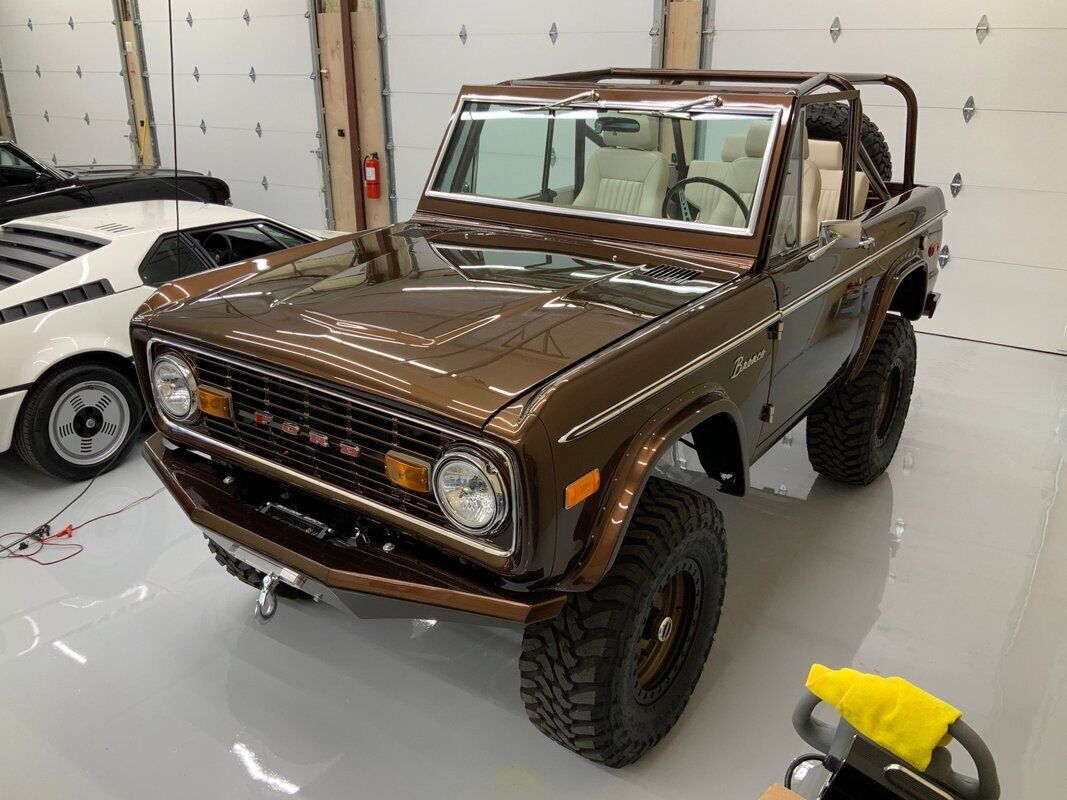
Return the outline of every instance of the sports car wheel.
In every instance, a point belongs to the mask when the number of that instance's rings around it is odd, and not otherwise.
[[[15,440],[16,450],[28,465],[54,476],[69,480],[84,480],[113,465],[122,451],[128,446],[143,410],[140,394],[129,378],[111,366],[98,363],[85,363],[57,370],[32,389],[25,402],[18,421]]]

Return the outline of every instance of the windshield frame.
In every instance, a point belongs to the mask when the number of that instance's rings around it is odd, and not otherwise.
[[[444,167],[453,139],[458,133],[462,115],[470,103],[539,107],[559,101],[542,97],[511,94],[474,93],[463,92],[459,97],[423,192],[423,197],[469,204],[597,221],[660,228],[722,236],[737,240],[752,240],[760,228],[761,214],[775,153],[781,136],[783,108],[776,104],[733,103],[705,108],[696,107],[681,111],[673,109],[684,98],[677,95],[636,100],[599,99],[545,108],[546,112],[581,110],[608,110],[661,116],[667,119],[688,119],[719,114],[726,116],[751,115],[770,120],[771,126],[746,228],[716,225],[694,221],[686,221],[561,206],[522,200],[493,197],[434,189],[440,170]]]

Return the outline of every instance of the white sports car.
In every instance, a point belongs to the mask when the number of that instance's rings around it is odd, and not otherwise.
[[[300,230],[254,213],[220,205],[157,200],[95,207],[14,220],[0,226],[0,453],[12,446],[27,464],[58,477],[73,480],[91,477],[131,441],[144,406],[131,362],[129,322],[136,309],[159,286],[176,278],[329,237],[333,232]]]

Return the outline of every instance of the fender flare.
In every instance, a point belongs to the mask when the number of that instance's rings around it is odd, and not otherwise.
[[[606,480],[599,504],[589,510],[589,544],[578,562],[555,588],[565,591],[585,591],[594,587],[607,574],[615,560],[636,507],[659,456],[683,435],[702,421],[720,413],[728,413],[736,427],[744,454],[745,427],[739,410],[718,384],[702,384],[688,390],[646,421],[626,446],[610,477]],[[748,459],[743,457],[744,485],[748,485]]]
[[[873,349],[875,341],[899,287],[910,276],[918,270],[923,270],[925,283],[929,286],[929,279],[924,262],[917,256],[904,262],[898,269],[886,274],[880,284],[877,295],[868,318],[861,343],[845,380],[851,381],[857,378]]]

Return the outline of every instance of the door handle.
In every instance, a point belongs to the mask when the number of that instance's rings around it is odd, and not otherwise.
[[[858,243],[861,248],[865,249],[869,249],[874,246],[875,242],[875,237],[867,235],[865,235],[860,238]]]

